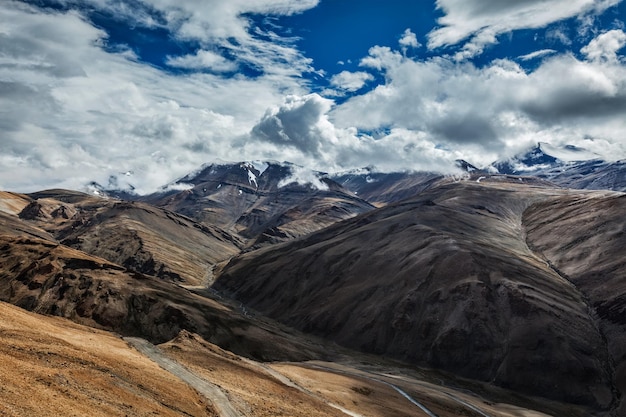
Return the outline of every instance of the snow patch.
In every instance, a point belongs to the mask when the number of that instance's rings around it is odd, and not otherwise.
[[[257,178],[255,174],[250,170],[248,170],[248,180],[250,185],[252,185],[252,182],[254,182],[255,187],[258,188]]]
[[[239,164],[242,170],[243,169],[247,171],[249,184],[252,185],[253,181],[255,186],[257,188],[258,188],[257,177],[252,170],[256,169],[253,163],[251,162],[243,162]]]
[[[478,183],[482,182],[480,181],[487,178],[484,176],[479,177],[476,181]]]

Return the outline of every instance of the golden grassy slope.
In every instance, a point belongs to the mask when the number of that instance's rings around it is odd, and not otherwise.
[[[37,315],[5,303],[0,304],[0,416],[139,416],[152,415],[169,416],[192,415],[216,415],[208,402],[188,386],[162,369],[130,347],[121,339],[113,334],[78,325],[66,319]]]

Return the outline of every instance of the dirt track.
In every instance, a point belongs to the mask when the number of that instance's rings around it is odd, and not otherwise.
[[[230,401],[224,392],[218,387],[199,377],[172,359],[163,354],[160,349],[144,339],[138,338],[128,337],[123,339],[125,340],[140,352],[148,357],[164,369],[176,376],[199,392],[199,393],[212,402],[221,417],[243,417],[231,404]]]

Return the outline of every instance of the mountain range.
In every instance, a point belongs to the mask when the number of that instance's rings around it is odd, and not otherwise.
[[[149,195],[135,195],[127,175],[128,188],[115,188],[123,181],[112,179],[107,187],[89,183],[88,193],[68,190],[48,190],[27,194],[0,192],[0,300],[41,315],[62,317],[54,326],[84,326],[129,337],[128,347],[161,344],[146,349],[153,360],[179,361],[199,377],[192,387],[214,380],[239,415],[411,415],[428,411],[433,415],[575,415],[619,416],[626,414],[626,264],[623,257],[626,204],[623,162],[603,162],[587,151],[573,147],[558,148],[542,143],[524,153],[482,168],[457,160],[455,176],[426,172],[380,173],[374,167],[333,174],[311,171],[286,162],[211,163]],[[126,404],[110,403],[111,414],[123,415],[148,395],[129,382]],[[75,367],[73,373],[54,372],[74,384],[51,383],[53,393],[71,396],[80,390]],[[223,415],[220,401],[207,393],[205,411],[170,405],[192,415]],[[6,346],[33,338],[13,330],[0,333]],[[10,389],[0,390],[0,396],[15,409],[33,410],[34,405],[18,404]],[[55,353],[73,359],[68,343],[54,338]],[[48,326],[49,317],[30,315],[18,319]],[[0,352],[0,360],[23,358],[15,351]],[[38,333],[37,339],[51,343],[50,333]],[[18,314],[0,304],[3,317]],[[121,371],[109,363],[107,372],[119,376]],[[42,366],[41,354],[27,357]],[[20,377],[6,374],[13,387]],[[242,372],[251,376],[248,381],[236,376]]]

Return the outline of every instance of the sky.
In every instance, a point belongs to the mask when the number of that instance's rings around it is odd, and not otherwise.
[[[3,0],[0,4],[0,190],[28,192],[55,187],[82,189],[93,180],[106,187],[133,188],[139,194],[152,192],[209,162],[220,161],[278,160],[328,173],[369,166],[379,171],[420,170],[450,172],[457,158],[482,166],[520,152],[540,142],[582,147],[608,160],[626,159],[626,0],[84,0]]]

